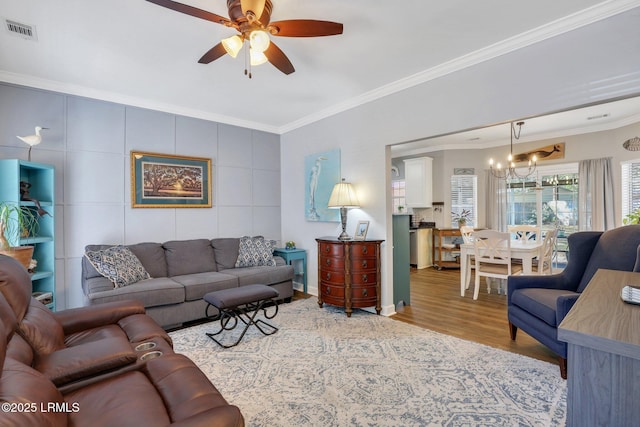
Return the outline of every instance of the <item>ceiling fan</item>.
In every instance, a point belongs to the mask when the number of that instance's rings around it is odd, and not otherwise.
[[[146,0],[152,3],[183,13],[235,29],[241,34],[224,39],[204,54],[197,62],[207,64],[227,54],[235,58],[248,39],[249,43],[250,65],[258,65],[268,61],[285,74],[292,74],[295,70],[293,65],[284,53],[271,41],[269,36],[300,37],[311,37],[337,35],[343,33],[343,24],[334,22],[305,19],[286,20],[270,22],[273,5],[271,0],[227,0],[229,18],[197,8],[170,0]]]

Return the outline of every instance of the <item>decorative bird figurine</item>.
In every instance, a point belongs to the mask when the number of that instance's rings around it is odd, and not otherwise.
[[[28,157],[28,161],[31,161],[31,150],[33,146],[40,144],[42,140],[42,135],[41,137],[40,131],[44,129],[49,129],[44,127],[36,126],[35,129],[35,135],[31,135],[22,137],[21,136],[17,136],[20,140],[29,145]]]

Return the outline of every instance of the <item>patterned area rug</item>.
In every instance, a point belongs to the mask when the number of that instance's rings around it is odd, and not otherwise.
[[[228,401],[240,408],[248,426],[554,426],[566,425],[566,381],[561,379],[556,365],[434,332],[356,309],[351,318],[347,318],[343,310],[327,306],[320,310],[314,297],[282,305],[277,316],[269,321],[281,329],[272,336],[264,336],[252,327],[239,345],[230,349],[222,349],[204,334],[217,330],[217,323],[204,324],[170,333],[176,350],[194,360]]]

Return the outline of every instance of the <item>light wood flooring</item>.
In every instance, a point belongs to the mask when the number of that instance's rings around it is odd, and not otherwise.
[[[516,341],[511,341],[508,329],[506,295],[498,295],[494,286],[488,295],[485,280],[482,280],[478,300],[473,301],[473,278],[470,288],[466,290],[465,297],[460,297],[460,272],[456,269],[444,269],[440,271],[433,268],[419,269],[411,268],[410,277],[411,286],[410,305],[397,308],[397,314],[391,318],[467,340],[476,342],[557,364],[557,355],[519,329]]]

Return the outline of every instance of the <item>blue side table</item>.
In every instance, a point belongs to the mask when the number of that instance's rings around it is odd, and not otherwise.
[[[307,291],[307,263],[306,250],[300,249],[296,249],[276,248],[273,253],[275,256],[279,256],[283,258],[287,264],[294,266],[294,280],[298,277],[303,285],[303,290],[306,295]],[[292,261],[301,261],[302,265],[302,270],[296,270],[295,266]]]

